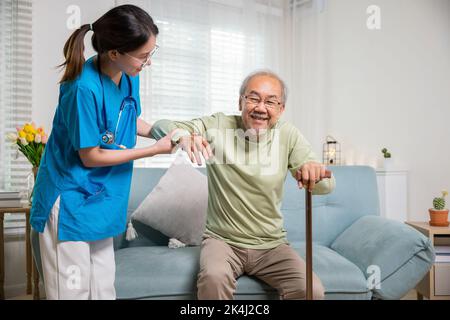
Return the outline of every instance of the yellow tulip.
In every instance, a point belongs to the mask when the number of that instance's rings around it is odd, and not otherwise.
[[[36,130],[33,125],[29,124],[26,124],[24,127],[23,131],[24,131],[29,134],[36,134]]]
[[[21,138],[25,138],[26,136],[26,135],[25,131],[22,130],[18,132],[19,137]]]
[[[446,197],[448,195],[448,191],[447,190],[443,190],[442,193],[443,197]]]
[[[35,138],[33,134],[32,133],[28,133],[26,136],[26,140],[29,142],[33,142]]]

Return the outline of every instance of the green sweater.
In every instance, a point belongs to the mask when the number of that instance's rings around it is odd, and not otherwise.
[[[293,175],[305,162],[318,161],[309,144],[295,126],[281,120],[257,141],[251,136],[245,136],[241,116],[227,116],[221,112],[214,115],[188,121],[178,121],[160,120],[153,125],[151,133],[156,139],[160,139],[173,129],[180,128],[186,130],[190,133],[196,132],[206,137],[214,151],[214,159],[207,162],[208,178],[208,204],[206,229],[205,233],[238,247],[256,249],[270,249],[287,242],[286,231],[283,227],[283,217],[280,210],[284,184],[288,170]],[[334,189],[335,181],[334,177],[323,180],[314,187],[313,194],[328,194]]]

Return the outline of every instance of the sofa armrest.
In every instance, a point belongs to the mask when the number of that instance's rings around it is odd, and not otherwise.
[[[332,243],[331,248],[358,266],[368,278],[368,287],[373,290],[373,297],[381,299],[399,299],[416,286],[429,270],[434,262],[435,254],[431,241],[415,229],[400,222],[376,216],[363,216],[338,236],[336,240]],[[373,272],[380,270],[379,282],[372,276]]]
[[[129,247],[128,246],[128,242],[126,239],[126,235],[125,233],[121,233],[113,238],[114,251]]]

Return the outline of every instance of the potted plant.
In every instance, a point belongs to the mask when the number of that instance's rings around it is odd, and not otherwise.
[[[380,151],[383,153],[384,161],[384,167],[385,169],[389,169],[392,165],[392,161],[391,154],[387,149],[388,148],[384,148]]]
[[[448,214],[449,210],[445,208],[445,198],[448,194],[447,190],[443,190],[442,193],[442,197],[437,197],[433,199],[433,208],[430,208],[429,211],[430,216],[430,220],[429,224],[432,226],[441,226],[445,227],[449,225],[448,218]]]

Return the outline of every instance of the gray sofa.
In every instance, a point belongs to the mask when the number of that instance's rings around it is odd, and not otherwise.
[[[416,230],[400,222],[384,219],[379,216],[378,199],[375,171],[371,168],[362,166],[330,167],[336,178],[337,185],[335,191],[329,195],[313,197],[313,268],[322,281],[325,288],[325,299],[399,299],[415,286],[424,276],[431,267],[435,257],[433,248],[429,240]],[[168,237],[153,229],[135,221],[134,226],[140,237],[130,242],[126,241],[124,235],[117,236],[114,240],[116,259],[116,290],[118,299],[196,299],[196,283],[200,247],[188,247],[176,249],[168,248]],[[285,225],[291,245],[304,257],[304,192],[298,189],[294,180],[288,175],[285,183],[284,198],[281,209],[285,219]],[[135,168],[128,210],[130,215],[154,187],[167,169]],[[238,280],[236,299],[277,299],[278,295],[273,289],[257,279],[243,275]],[[39,248],[36,233],[32,237],[33,249],[38,265],[40,269]]]

